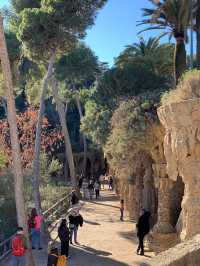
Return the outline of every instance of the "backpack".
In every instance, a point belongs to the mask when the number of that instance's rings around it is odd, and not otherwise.
[[[25,252],[24,241],[24,239],[18,236],[15,236],[12,241],[12,255],[15,256],[24,256]]]
[[[67,263],[67,259],[65,255],[61,255],[63,256],[58,256],[57,266],[67,266],[68,264]]]

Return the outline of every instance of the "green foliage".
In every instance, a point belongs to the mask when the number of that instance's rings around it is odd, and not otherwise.
[[[128,64],[133,63],[131,64],[143,65],[147,67],[153,71],[161,76],[169,76],[169,77],[173,76],[173,60],[174,46],[171,44],[160,44],[160,38],[150,38],[146,41],[142,38],[141,37],[139,43],[135,43],[132,45],[127,46],[125,50],[116,58],[115,62],[116,66],[122,67]]]
[[[41,0],[11,0],[11,3],[15,12],[19,13],[20,12],[27,8],[39,8],[41,3]]]
[[[163,105],[182,101],[191,99],[200,98],[200,89],[199,91],[200,85],[200,70],[193,70],[185,73],[182,77],[182,78],[176,88],[167,92],[163,94],[162,101],[162,103]]]
[[[146,150],[144,151],[150,152],[151,142],[150,134],[152,125],[158,122],[158,116],[157,118],[156,108],[160,98],[160,92],[149,95],[142,95],[133,99],[126,101],[122,101],[118,108],[114,111],[111,121],[111,131],[105,146],[105,151],[107,156],[110,160],[110,163],[113,168],[120,168],[125,163],[131,163],[135,154],[141,150]]]
[[[166,82],[165,78],[161,77],[155,73],[146,66],[142,65],[130,64],[126,64],[123,68],[119,68],[115,67],[105,73],[103,77],[98,86],[97,91],[95,96],[97,100],[103,105],[107,105],[111,108],[115,107],[120,100],[127,97],[134,96],[138,95],[145,92],[157,90],[157,89],[166,87]]]
[[[175,38],[180,37],[186,38],[185,33],[189,25],[190,16],[192,7],[192,1],[184,0],[160,0],[156,1],[148,0],[153,4],[153,8],[143,8],[143,15],[146,19],[143,19],[139,25],[151,25],[145,30],[152,30],[157,29],[166,30],[164,34],[169,34],[174,36]]]
[[[6,32],[5,34],[8,50],[9,58],[11,63],[18,61],[20,58],[21,43],[19,42],[15,33],[11,32]]]
[[[81,130],[97,145],[103,146],[105,144],[109,130],[109,122],[111,115],[111,110],[107,109],[106,108],[102,106],[97,104],[96,102],[91,100],[86,103],[85,108],[85,116],[82,118],[81,123]]]
[[[16,212],[15,206],[14,189],[14,181],[12,172],[8,169],[1,173],[0,178],[0,237],[6,238],[15,232],[17,227]],[[65,193],[70,189],[64,186],[57,186],[53,183],[48,184],[42,184],[40,188],[42,204],[43,211],[49,208],[59,200],[62,196]],[[26,206],[29,212],[34,206],[33,194],[32,189],[31,180],[31,176],[30,172],[25,172],[25,190]],[[54,170],[58,167],[53,167]]]
[[[51,176],[56,173],[58,173],[62,170],[62,166],[58,160],[53,158],[50,162],[47,154],[43,153],[42,155],[41,153],[40,160],[41,164],[40,169],[40,180],[42,184],[47,184],[52,182]]]
[[[72,82],[74,86],[80,85],[78,86],[83,86],[83,84],[92,83],[95,79],[99,71],[98,59],[97,58],[94,54],[91,49],[80,43],[81,44],[78,44],[76,48],[66,55],[60,57],[56,65],[56,74],[58,79],[61,80],[67,80]]]
[[[6,155],[2,152],[0,152],[0,170],[4,168],[5,168],[7,161],[8,161]]]
[[[41,8],[26,8],[19,13],[20,21],[18,37],[23,43],[28,54],[35,58],[40,58],[48,56],[55,52],[64,52],[69,50],[78,38],[83,37],[88,26],[91,26],[94,22],[97,10],[107,1],[87,0],[82,1],[78,0],[74,1],[68,0],[41,0]]]

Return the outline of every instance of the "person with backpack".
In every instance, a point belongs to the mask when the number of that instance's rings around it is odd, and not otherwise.
[[[73,241],[73,237],[74,237],[74,241],[77,245],[78,244],[77,237],[78,227],[81,226],[82,228],[83,224],[83,217],[78,213],[74,213],[76,212],[69,214],[69,220],[70,236],[70,244],[73,244],[72,239]]]
[[[61,223],[58,229],[58,235],[61,242],[61,255],[65,255],[68,259],[69,247],[69,242],[70,234],[69,230],[67,226],[67,222],[66,219],[62,219]]]
[[[29,222],[29,226],[31,230],[32,250],[33,249],[39,248],[37,249],[41,250],[42,249],[41,244],[41,230],[42,220],[42,216],[37,214],[37,212],[35,208],[33,208],[31,212],[31,217]]]
[[[11,242],[12,252],[12,260],[11,265],[14,266],[26,266],[25,254],[26,252],[27,246],[27,242],[25,236],[24,237],[24,232],[22,227],[18,227],[16,235],[14,237]]]
[[[150,229],[150,219],[151,215],[150,212],[143,209],[143,213],[139,218],[137,225],[136,223],[137,231],[137,236],[139,240],[139,244],[137,249],[137,253],[138,255],[140,251],[140,255],[144,255],[144,237],[149,233]]]

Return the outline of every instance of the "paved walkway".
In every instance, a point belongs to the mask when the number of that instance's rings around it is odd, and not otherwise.
[[[138,256],[135,252],[137,248],[137,239],[135,229],[135,224],[125,219],[124,223],[119,221],[119,201],[115,194],[107,190],[101,192],[101,198],[97,201],[85,202],[80,214],[84,217],[84,224],[82,228],[79,228],[78,237],[79,245],[70,246],[70,253],[71,257],[69,260],[68,266],[136,266],[149,261],[153,255],[152,253],[146,252],[146,256]],[[47,266],[45,249],[42,251],[34,251],[34,257],[36,262],[36,266]],[[5,266],[9,266],[10,262],[7,261],[0,265]],[[57,231],[53,232],[53,237],[57,237]]]
[[[86,202],[81,212],[85,221],[83,227],[79,229],[78,236],[79,245],[71,246],[70,251],[71,258],[69,260],[69,266],[132,266],[141,265],[142,262],[146,262],[150,260],[151,253],[146,253],[147,257],[140,256],[136,255],[137,241],[135,230],[135,224],[128,221],[126,218],[124,222],[119,222],[119,201],[113,192],[106,191],[101,193],[102,196],[100,200],[91,202]]]

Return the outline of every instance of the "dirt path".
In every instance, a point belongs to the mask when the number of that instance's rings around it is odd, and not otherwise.
[[[79,229],[78,236],[79,245],[70,246],[70,253],[71,257],[69,260],[69,266],[130,266],[141,265],[141,263],[149,261],[151,256],[154,256],[150,253],[146,253],[147,257],[140,256],[136,255],[137,241],[135,230],[135,224],[128,221],[126,218],[124,222],[119,222],[119,201],[113,192],[105,191],[101,193],[101,200],[90,202],[86,202],[81,212],[85,221],[83,227]]]

